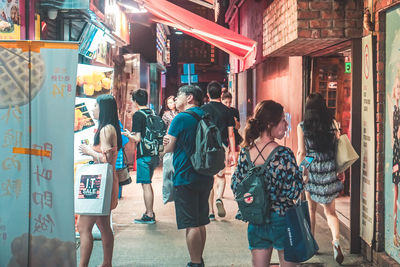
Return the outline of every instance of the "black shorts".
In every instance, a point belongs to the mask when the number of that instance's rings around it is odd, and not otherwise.
[[[205,225],[210,222],[208,217],[209,209],[208,200],[211,188],[213,184],[212,181],[204,181],[204,183],[198,184],[200,183],[193,184],[176,186],[174,196],[175,200],[175,204],[177,227],[179,229],[183,229],[193,227],[197,227]]]

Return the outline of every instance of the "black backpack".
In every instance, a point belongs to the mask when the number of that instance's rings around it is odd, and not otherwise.
[[[195,147],[195,151],[190,157],[191,162],[195,171],[201,174],[211,176],[217,174],[221,170],[225,168],[225,150],[222,145],[221,136],[219,130],[215,124],[211,122],[208,114],[200,116],[196,113],[192,111],[186,111],[183,113],[188,113],[198,120],[198,123],[196,131]]]
[[[143,145],[146,150],[150,151],[150,156],[154,156],[158,155],[160,151],[163,151],[163,138],[166,133],[166,126],[164,122],[161,117],[155,114],[153,110],[150,110],[150,113],[142,110],[138,110],[146,116],[146,123],[145,136],[141,137],[140,146],[143,154]]]
[[[235,200],[237,201],[242,220],[246,221],[253,224],[260,224],[269,223],[270,219],[270,209],[271,205],[269,195],[266,191],[265,178],[265,171],[267,168],[268,164],[280,146],[278,146],[270,153],[264,164],[257,166],[256,167],[250,158],[249,151],[246,149],[246,159],[249,164],[249,170],[246,177],[241,182],[237,184],[235,194]]]

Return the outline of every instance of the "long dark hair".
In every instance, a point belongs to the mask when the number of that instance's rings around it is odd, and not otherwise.
[[[244,131],[244,139],[241,146],[249,148],[254,146],[254,141],[259,138],[262,132],[266,131],[270,133],[272,127],[278,125],[282,118],[283,114],[283,106],[280,104],[271,100],[264,100],[256,105],[255,111],[253,116],[248,119]]]
[[[318,152],[325,152],[334,149],[335,143],[335,133],[333,129],[333,117],[332,113],[328,109],[325,101],[322,95],[318,93],[311,93],[307,98],[305,109],[304,120],[304,136],[310,148]]]
[[[117,111],[117,105],[115,99],[112,95],[106,94],[98,96],[96,100],[99,107],[99,124],[98,129],[94,137],[94,145],[98,145],[100,141],[100,133],[103,127],[110,124],[115,128],[117,136],[117,141],[118,151],[122,146],[122,140]]]

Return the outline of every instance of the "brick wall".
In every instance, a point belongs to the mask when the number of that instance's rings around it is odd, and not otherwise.
[[[345,1],[339,0],[275,0],[264,10],[263,23],[264,27],[263,32],[263,56],[293,56],[306,55],[310,53],[327,47],[345,40],[362,36],[362,2],[355,0],[349,0]]]

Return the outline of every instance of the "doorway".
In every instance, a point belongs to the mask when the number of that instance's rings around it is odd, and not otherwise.
[[[351,141],[352,131],[351,127],[352,123],[352,74],[351,70],[352,62],[352,51],[350,47],[344,49],[312,58],[311,92],[316,92],[321,94],[324,98],[328,108],[339,125],[341,134],[346,134]],[[349,169],[343,173],[339,174],[339,178],[345,187],[336,200],[336,211],[342,226],[341,232],[350,240],[351,216],[350,212],[351,184],[351,173]]]

